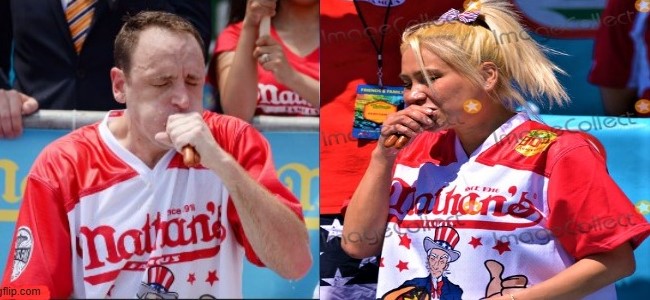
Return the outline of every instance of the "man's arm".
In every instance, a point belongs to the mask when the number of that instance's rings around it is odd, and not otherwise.
[[[12,29],[10,5],[10,1],[6,0],[0,0],[0,139],[7,138],[15,138],[20,136],[23,130],[22,121],[22,116],[34,113],[38,108],[38,102],[33,98],[29,96],[12,89],[8,78],[11,65],[12,41]]]
[[[160,142],[172,145],[180,152],[185,145],[192,144],[202,159],[200,163],[217,174],[223,181],[228,190],[246,239],[261,262],[283,277],[293,279],[302,278],[312,265],[307,229],[299,216],[301,212],[296,201],[296,212],[289,208],[291,201],[284,201],[282,194],[291,194],[277,179],[270,155],[270,149],[265,139],[250,125],[227,127],[235,134],[229,134],[228,148],[236,157],[225,150],[216,141],[201,115],[197,113],[171,115],[168,119],[166,132],[156,133],[156,139]],[[235,118],[222,122],[242,122]]]
[[[255,253],[264,264],[285,278],[298,279],[306,274],[312,263],[309,248],[309,239],[305,225],[300,218],[283,203],[281,199],[282,195],[274,195],[268,190],[274,185],[281,185],[276,179],[275,171],[271,164],[264,162],[271,157],[263,154],[271,152],[266,141],[248,124],[244,130],[249,131],[234,138],[240,139],[238,148],[248,148],[245,143],[257,143],[238,161],[230,154],[219,147],[217,151],[211,151],[202,163],[221,177],[229,192],[245,235]],[[257,175],[255,179],[251,176],[251,172]]]
[[[309,250],[309,238],[305,225],[296,214],[283,204],[263,186],[254,180],[229,154],[224,151],[204,161],[207,166],[221,177],[228,190],[241,222],[244,232],[254,251],[263,263],[283,277],[291,279],[298,279],[304,276],[311,266],[312,260]]]

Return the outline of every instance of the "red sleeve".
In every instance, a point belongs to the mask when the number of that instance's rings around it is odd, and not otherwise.
[[[73,285],[72,280],[71,243],[67,217],[61,196],[42,180],[32,174],[28,178],[16,225],[2,282],[2,286],[24,287],[44,286],[48,288],[52,298],[67,298],[72,295]]]
[[[236,140],[232,154],[237,161],[248,173],[253,179],[267,188],[270,192],[276,196],[276,199],[285,205],[299,217],[304,222],[301,205],[297,198],[279,181],[276,170],[273,163],[270,147],[267,141],[256,129],[247,124],[235,137]],[[234,231],[237,241],[244,246],[247,258],[252,263],[259,266],[263,266],[263,264],[254,251],[246,237],[240,220],[233,203],[229,199],[228,208],[228,217]]]
[[[551,167],[548,189],[548,198],[550,211],[549,218],[549,227],[558,239],[567,252],[577,259],[593,254],[610,251],[628,241],[636,248],[650,233],[650,225],[641,214],[637,212],[633,204],[608,174],[605,163],[601,155],[593,147],[584,144],[556,154],[558,158]]]
[[[213,54],[217,55],[223,52],[235,51],[241,32],[243,24],[241,21],[240,23],[232,24],[226,27],[221,33],[218,37],[215,49]]]

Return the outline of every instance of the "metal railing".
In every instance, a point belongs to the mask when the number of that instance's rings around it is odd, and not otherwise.
[[[23,119],[25,128],[44,129],[67,129],[71,130],[100,121],[107,113],[103,111],[89,111],[67,110],[39,110],[38,112]],[[267,116],[258,116],[253,119],[253,124],[259,131],[312,131],[317,132],[319,129],[319,117],[289,117]]]

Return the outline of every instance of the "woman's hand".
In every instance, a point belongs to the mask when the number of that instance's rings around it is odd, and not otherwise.
[[[285,86],[292,86],[291,81],[296,77],[296,71],[290,65],[285,55],[281,45],[276,40],[269,36],[260,36],[256,42],[256,47],[253,53],[254,57],[256,57],[259,63],[264,69],[273,73],[276,79]]]
[[[248,0],[245,16],[243,22],[243,26],[246,27],[255,28],[257,30],[262,19],[264,16],[273,17],[276,12],[276,0]]]
[[[384,149],[385,154],[393,156],[397,154],[398,150],[404,147],[410,140],[423,131],[435,128],[436,123],[433,119],[434,110],[430,108],[417,105],[410,105],[404,109],[389,115],[384,122],[381,130],[380,147]],[[404,137],[409,141],[402,145]],[[389,143],[384,142],[389,141]]]

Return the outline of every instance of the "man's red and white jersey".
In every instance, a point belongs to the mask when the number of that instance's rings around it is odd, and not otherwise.
[[[30,173],[16,226],[12,254],[8,260],[3,285],[43,285],[48,287],[53,298],[135,298],[159,297],[166,298],[240,298],[242,294],[242,268],[245,255],[253,264],[262,265],[247,240],[235,208],[220,177],[204,167],[188,168],[182,163],[182,156],[172,149],[151,169],[120,144],[108,129],[107,122],[122,111],[110,112],[102,122],[79,129],[49,145],[38,157]],[[233,156],[253,178],[267,188],[302,219],[302,212],[299,202],[278,180],[267,141],[250,125],[236,118],[204,112],[203,117],[219,145]]]
[[[380,266],[377,296],[414,297],[425,293],[446,299],[479,299],[500,293],[505,286],[529,287],[538,284],[565,269],[577,260],[592,254],[609,251],[628,241],[636,248],[650,233],[650,226],[607,173],[603,158],[581,134],[556,129],[531,120],[524,114],[517,114],[501,126],[468,157],[453,130],[421,133],[397,157],[390,193],[389,213]],[[586,299],[617,299],[614,286],[610,285],[591,295]],[[441,256],[447,263],[440,263]]]

